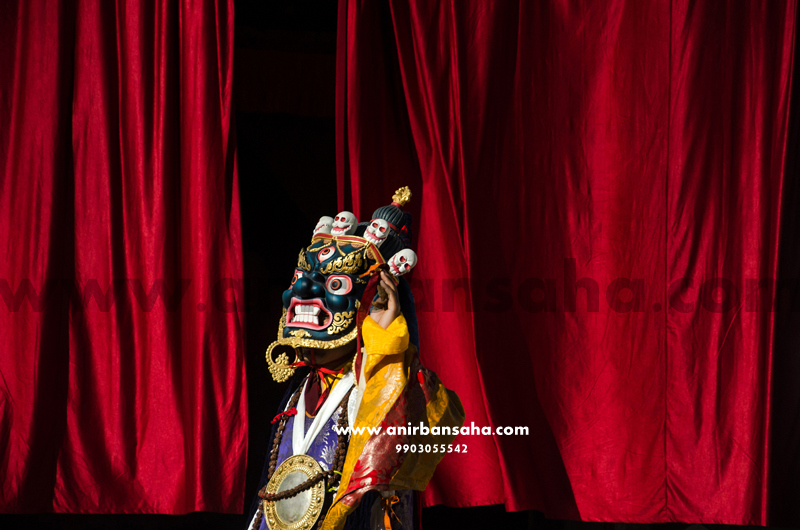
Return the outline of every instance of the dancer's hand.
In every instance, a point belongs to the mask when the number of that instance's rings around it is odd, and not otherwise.
[[[400,305],[397,287],[392,279],[387,272],[381,271],[381,278],[380,285],[385,292],[388,298],[385,310],[377,309],[373,309],[370,314],[371,316],[382,328],[387,329],[391,323],[395,320],[400,313]]]

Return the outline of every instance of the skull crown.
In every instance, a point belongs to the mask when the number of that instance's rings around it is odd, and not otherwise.
[[[372,244],[379,252],[389,266],[391,273],[397,277],[407,274],[417,265],[418,258],[415,252],[408,247],[411,240],[411,215],[400,208],[411,200],[412,195],[409,187],[405,186],[396,190],[389,205],[380,207],[373,212],[370,221],[360,223],[355,215],[349,211],[341,211],[333,217],[325,216],[321,217],[314,228],[313,237],[328,235],[335,238],[343,236],[354,236],[362,238]]]
[[[416,266],[418,258],[415,252],[411,249],[406,248],[393,255],[388,262],[389,267],[392,274],[397,277],[404,275],[411,271]]]
[[[322,216],[319,220],[313,232],[314,237],[318,234],[330,234],[332,229],[334,219],[329,216]]]
[[[354,234],[358,225],[358,221],[355,215],[347,210],[340,212],[334,217],[330,234],[335,236],[350,235]]]
[[[388,222],[382,219],[372,219],[364,232],[364,238],[370,241],[378,247],[380,247],[386,239],[389,233],[390,228]]]

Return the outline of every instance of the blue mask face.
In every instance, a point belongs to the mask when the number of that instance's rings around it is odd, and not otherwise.
[[[373,253],[375,249],[360,237],[333,238],[326,236],[314,240],[308,248],[301,251],[291,286],[281,295],[286,314],[281,323],[281,338],[286,339],[304,339],[318,341],[317,347],[332,348],[350,341],[355,337],[358,305],[367,284],[367,277],[360,278],[376,261]]]

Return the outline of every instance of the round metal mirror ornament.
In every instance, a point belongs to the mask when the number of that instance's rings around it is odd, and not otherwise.
[[[310,530],[317,521],[322,510],[325,498],[325,481],[324,478],[311,487],[290,498],[273,502],[262,500],[262,510],[268,526],[272,530]],[[269,481],[266,489],[268,494],[277,494],[295,487],[313,477],[324,472],[318,462],[313,458],[306,455],[296,455],[286,459],[277,469]]]

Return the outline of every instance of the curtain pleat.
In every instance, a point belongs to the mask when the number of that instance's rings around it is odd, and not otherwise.
[[[240,512],[243,504],[247,441],[247,409],[244,363],[243,323],[232,286],[243,277],[237,174],[231,124],[233,1],[140,2],[81,0],[74,2],[11,2],[3,4],[0,84],[2,165],[0,228],[2,235],[0,333],[3,343],[0,355],[0,482],[0,510],[7,512],[137,513]],[[53,293],[35,307],[21,296],[40,294],[51,285]]]
[[[468,424],[493,427],[494,436],[461,436],[469,451],[446,456],[425,495],[426,503],[462,506],[501,503],[511,510],[536,509],[551,517],[601,521],[768,524],[772,491],[790,486],[771,483],[770,441],[776,319],[767,302],[776,292],[783,210],[787,175],[786,171],[796,12],[795,1],[721,4],[674,1],[548,2],[391,2],[385,4],[348,0],[340,2],[337,110],[340,208],[352,208],[362,221],[401,184],[412,186],[419,262],[412,279],[419,307],[422,360],[462,397]],[[528,426],[529,435],[497,435],[500,426]]]

